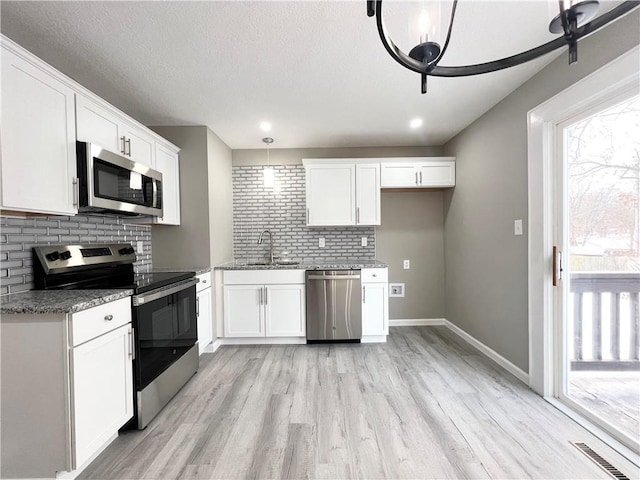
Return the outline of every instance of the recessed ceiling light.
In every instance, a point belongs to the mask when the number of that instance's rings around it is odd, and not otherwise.
[[[414,129],[418,128],[423,125],[423,120],[420,118],[415,118],[410,121],[410,126],[413,130]]]
[[[272,127],[270,123],[268,122],[263,122],[261,123],[260,124],[260,128],[261,130],[266,132],[270,131]]]

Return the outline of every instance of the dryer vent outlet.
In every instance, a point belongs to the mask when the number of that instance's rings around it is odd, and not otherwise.
[[[405,295],[405,284],[403,283],[391,283],[393,284],[389,284],[389,297],[404,297]]]

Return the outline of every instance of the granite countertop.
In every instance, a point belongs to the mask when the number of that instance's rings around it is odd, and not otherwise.
[[[209,272],[213,269],[210,267],[190,267],[192,268],[184,267],[177,268],[167,267],[161,267],[157,268],[152,266],[151,271],[154,272],[195,272],[195,275],[198,275]]]
[[[336,269],[336,270],[345,269],[378,268],[387,268],[389,265],[374,259],[358,259],[349,261],[343,260],[323,260],[305,259],[296,264],[255,265],[251,265],[255,262],[251,260],[239,260],[214,267],[215,269],[226,270],[269,270],[292,269],[317,270]]]
[[[98,290],[34,290],[6,295],[0,297],[0,314],[60,314],[73,313],[133,295],[133,289],[100,289]]]

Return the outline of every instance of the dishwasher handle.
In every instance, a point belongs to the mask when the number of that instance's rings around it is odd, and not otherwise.
[[[306,279],[313,280],[346,280],[361,279],[360,275],[309,275]]]

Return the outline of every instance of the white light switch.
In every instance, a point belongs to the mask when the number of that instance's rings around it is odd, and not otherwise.
[[[361,237],[361,245],[362,247],[366,247],[368,244],[368,242],[367,237]]]
[[[518,219],[514,221],[514,235],[518,236],[523,235],[523,226],[522,219]]]
[[[410,260],[403,260],[403,268],[406,269],[410,269]]]
[[[320,239],[319,237],[319,241],[318,244],[320,248],[324,248],[325,246],[325,238],[321,237]]]

